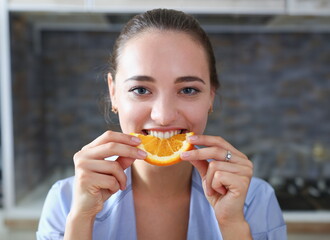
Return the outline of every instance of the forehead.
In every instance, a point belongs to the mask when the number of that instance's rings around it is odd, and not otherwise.
[[[139,34],[127,42],[121,50],[118,61],[118,74],[123,73],[128,73],[137,75],[141,74],[146,75],[154,75],[158,73],[171,75],[196,75],[202,78],[209,78],[209,69],[205,50],[201,45],[188,34],[182,32],[172,31],[151,30]]]

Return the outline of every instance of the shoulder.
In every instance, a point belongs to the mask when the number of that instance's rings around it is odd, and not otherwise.
[[[245,202],[245,210],[249,210],[249,208],[251,208],[258,207],[258,211],[262,210],[266,211],[270,202],[275,198],[276,202],[277,201],[276,199],[275,192],[272,186],[264,180],[257,178],[253,177],[251,180]]]
[[[54,183],[50,189],[48,193],[45,201],[45,205],[50,203],[54,205],[58,205],[58,204],[62,205],[66,205],[70,206],[72,201],[73,191],[74,177],[70,177],[65,179],[59,180]]]
[[[52,239],[60,239],[63,237],[64,233],[66,218],[70,210],[72,199],[74,177],[70,177],[62,180],[57,181],[50,189],[45,200],[40,219],[37,234],[37,239],[48,239],[51,235]]]
[[[57,202],[58,203],[66,206],[69,208],[71,205],[73,194],[74,177],[68,177],[70,178],[63,179],[56,182],[53,185],[49,191],[47,198],[49,198],[49,196],[57,198],[53,200],[56,200]]]
[[[62,192],[68,194],[72,193],[72,190],[74,182],[75,177],[73,176],[71,177],[70,177],[56,181],[52,186],[50,190],[51,191],[57,191]]]
[[[133,239],[134,233],[134,226],[133,222],[134,210],[132,207],[126,207],[128,206],[132,206],[132,192],[130,176],[130,170],[124,171],[128,177],[127,182],[127,188],[123,191],[119,191],[111,196],[108,200],[105,201],[103,209],[97,214],[94,226],[93,239],[101,239],[107,236],[107,239],[118,239],[118,234],[125,236],[119,239]],[[52,186],[49,191],[45,201],[39,223],[37,234],[37,239],[62,239],[64,235],[66,219],[70,211],[72,205],[75,181],[75,177],[71,177],[55,182]],[[125,229],[129,224],[130,230]]]
[[[286,226],[283,217],[282,211],[277,200],[274,189],[270,184],[263,180],[258,178],[252,178],[246,199],[245,204],[244,211],[245,219],[249,222],[253,236],[258,240],[257,236],[263,236],[267,235],[269,239],[272,236],[281,236],[281,239],[285,239],[286,233]]]
[[[246,204],[248,205],[252,202],[254,198],[264,198],[266,201],[266,199],[271,197],[274,193],[274,189],[273,188],[269,183],[262,179],[254,177],[252,177],[248,191],[248,193],[246,199]]]

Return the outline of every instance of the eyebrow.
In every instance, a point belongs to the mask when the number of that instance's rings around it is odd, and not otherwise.
[[[189,82],[193,82],[195,81],[203,83],[205,85],[206,85],[205,81],[198,77],[194,76],[182,76],[184,77],[180,77],[175,80],[175,83]]]
[[[192,82],[196,81],[199,82],[204,83],[202,84],[206,85],[205,81],[198,77],[194,76],[182,76],[184,77],[180,77],[176,78],[175,83]],[[143,75],[135,75],[137,76],[133,76],[125,80],[125,82],[131,80],[138,81],[155,82],[155,79],[149,76]]]
[[[133,76],[125,80],[125,82],[128,81],[132,80],[137,81],[144,81],[151,82],[155,82],[155,79],[149,76],[143,75],[135,75],[137,76]]]

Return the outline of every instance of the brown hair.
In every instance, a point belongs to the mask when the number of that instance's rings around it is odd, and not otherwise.
[[[125,25],[115,43],[113,49],[110,59],[110,72],[114,81],[115,79],[118,62],[118,58],[122,49],[129,40],[135,37],[139,34],[148,30],[154,29],[159,30],[169,30],[187,33],[189,35],[196,41],[202,45],[206,53],[209,67],[211,86],[216,90],[221,86],[218,80],[213,49],[209,39],[207,35],[195,18],[183,12],[169,9],[155,9],[135,16]]]

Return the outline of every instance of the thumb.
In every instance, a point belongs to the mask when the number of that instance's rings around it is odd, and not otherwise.
[[[202,179],[204,178],[207,172],[209,163],[207,162],[209,161],[203,160],[193,160],[189,162],[198,170],[198,171]]]
[[[223,195],[223,193],[219,193],[219,191],[216,191],[211,188],[208,188],[206,183],[206,179],[205,179],[203,180],[202,181],[202,185],[206,199],[208,200],[211,205],[211,206],[215,207],[215,206],[219,200],[223,198],[227,190],[222,186],[221,188],[223,188],[225,192]]]
[[[135,160],[134,158],[120,157],[117,158],[119,159],[115,160],[120,164],[123,169],[124,170],[131,166],[132,164]]]

